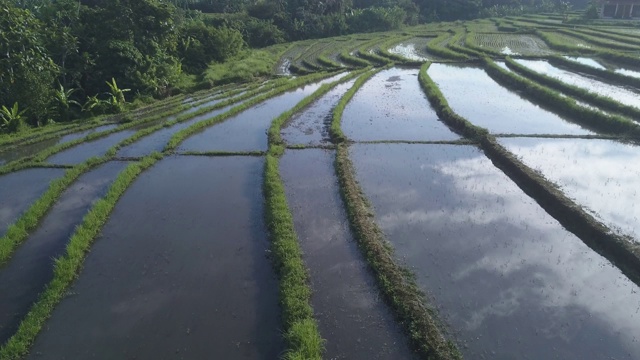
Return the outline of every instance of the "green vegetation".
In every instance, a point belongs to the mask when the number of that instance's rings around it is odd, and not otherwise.
[[[311,292],[306,268],[302,259],[302,254],[294,228],[292,215],[288,206],[283,184],[279,174],[279,160],[277,156],[269,154],[266,159],[264,181],[264,190],[266,201],[266,219],[272,241],[271,251],[275,269],[280,279],[280,299],[285,327],[284,336],[287,342],[287,350],[283,359],[322,359],[322,353],[324,349],[324,341],[321,336],[310,304]]]
[[[435,55],[440,56],[447,59],[458,60],[467,60],[470,58],[468,56],[452,51],[445,46],[451,41],[452,34],[447,32],[443,33],[432,40],[427,44],[427,48],[429,52]]]
[[[346,206],[347,212],[351,227],[357,241],[374,273],[384,297],[391,306],[410,337],[416,350],[426,359],[461,359],[462,357],[452,342],[446,341],[439,328],[434,311],[427,306],[425,298],[411,277],[409,270],[402,268],[397,262],[392,248],[386,240],[383,233],[373,220],[373,210],[364,196],[355,178],[354,168],[348,157],[348,147],[343,144],[338,147],[335,165],[339,180],[342,198]]]
[[[28,353],[29,348],[51,314],[56,305],[66,296],[68,288],[72,285],[82,267],[87,252],[111,214],[117,202],[138,175],[161,159],[161,155],[156,153],[136,163],[129,165],[118,177],[111,186],[106,196],[95,203],[76,229],[67,246],[65,255],[56,259],[53,278],[21,323],[17,332],[0,349],[0,358],[4,360],[20,359]]]

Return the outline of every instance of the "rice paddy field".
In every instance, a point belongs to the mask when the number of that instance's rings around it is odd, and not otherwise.
[[[639,29],[605,22],[567,24],[552,14],[424,25],[386,33],[361,34],[292,43],[282,51],[270,77],[170,98],[120,115],[54,126],[0,139],[0,359],[602,359],[640,359],[640,75]]]

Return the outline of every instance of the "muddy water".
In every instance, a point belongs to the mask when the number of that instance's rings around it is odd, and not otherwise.
[[[566,121],[559,116],[534,104],[501,86],[488,76],[485,71],[479,68],[440,64],[432,64],[428,70],[428,74],[436,83],[455,112],[464,117],[477,126],[487,128],[491,133],[540,134],[565,134],[569,135],[592,134],[591,132]]]
[[[39,152],[56,145],[65,143],[74,140],[82,138],[92,133],[110,130],[118,126],[115,124],[111,124],[98,127],[90,130],[69,134],[64,136],[42,141],[28,145],[17,147],[8,151],[0,153],[0,165],[26,157],[35,155]]]
[[[95,201],[106,194],[108,188],[118,174],[128,164],[123,162],[112,162],[104,165],[82,176],[71,186],[65,191],[43,220],[39,226],[18,249],[7,264],[0,268],[0,343],[4,343],[15,331],[33,303],[38,299],[38,295],[50,281],[53,275],[54,260],[63,254],[67,243],[75,228]]]
[[[124,130],[90,142],[86,142],[56,154],[48,158],[47,162],[51,164],[76,165],[84,162],[93,157],[103,156],[109,149],[124,140],[133,135],[136,132],[132,130]]]
[[[559,186],[571,198],[593,215],[618,233],[632,236],[636,241],[640,241],[640,197],[637,184],[640,177],[640,147],[607,140],[561,139],[535,139],[513,138],[499,141],[519,157],[529,166],[541,172],[545,177]]]
[[[640,108],[640,94],[624,87],[612,85],[582,75],[558,68],[545,61],[537,60],[526,60],[518,59],[517,62],[535,71],[555,78],[572,85],[585,89],[603,96],[610,97],[623,104]]]
[[[51,181],[64,175],[64,170],[60,169],[27,169],[16,172],[0,176],[0,236],[4,235],[8,227],[16,221],[22,213],[28,209],[32,204],[36,200],[47,190]]]
[[[330,83],[345,75],[341,74],[325,80],[294,90],[265,101],[221,123],[207,129],[185,140],[179,147],[179,151],[231,151],[266,151],[268,146],[267,141],[267,131],[274,119],[284,112],[292,108],[299,102],[314,92],[324,83]]]
[[[166,159],[140,176],[120,201],[87,258],[81,275],[69,292],[74,295],[64,299],[56,309],[32,348],[32,358],[44,358],[149,359],[175,358],[196,359],[276,359],[283,349],[278,301],[278,283],[268,258],[269,244],[263,219],[263,200],[261,190],[263,159],[247,157],[210,158],[198,157],[175,157]]]
[[[456,140],[460,137],[451,131],[439,120],[435,111],[431,107],[418,82],[418,69],[411,69],[393,68],[379,73],[370,79],[356,94],[344,110],[342,122],[342,129],[347,137],[356,141],[398,140],[413,141],[423,141]]]
[[[329,128],[332,121],[333,110],[341,98],[353,85],[355,80],[340,84],[312,104],[301,112],[295,115],[289,123],[285,126],[281,132],[282,138],[289,144],[321,145],[330,143]]]
[[[288,201],[293,214],[295,227],[304,255],[305,265],[309,268],[311,284],[313,289],[312,304],[319,323],[321,335],[327,340],[325,359],[415,359],[406,340],[380,296],[374,279],[367,267],[350,232],[333,167],[335,152],[315,149],[305,150],[287,151],[281,162],[280,169],[285,185]]]
[[[119,150],[118,156],[125,157],[142,157],[150,154],[155,151],[159,152],[163,150],[173,135],[182,130],[194,124],[217,116],[229,110],[233,107],[238,105],[241,103],[237,103],[232,105],[195,117],[187,121],[177,124],[173,126],[164,128],[129,145]]]
[[[397,254],[416,274],[418,284],[429,293],[445,321],[457,335],[461,350],[467,359],[640,359],[640,290],[607,261],[592,251],[581,241],[562,227],[473,147],[424,145],[355,145],[350,153],[357,169],[357,177],[375,208],[377,220],[395,248]]]

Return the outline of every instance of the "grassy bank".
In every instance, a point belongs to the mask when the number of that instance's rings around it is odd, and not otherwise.
[[[68,289],[72,284],[80,270],[91,245],[107,221],[117,202],[131,184],[140,173],[160,160],[162,156],[158,154],[154,154],[134,164],[129,165],[125,170],[121,172],[110,188],[105,197],[97,201],[85,216],[71,237],[66,249],[66,253],[55,261],[53,278],[21,323],[17,331],[0,349],[0,359],[7,360],[19,359],[27,354],[31,345],[56,306],[66,295]]]
[[[308,273],[302,258],[302,254],[294,228],[293,217],[287,203],[283,184],[279,172],[279,157],[269,154],[266,158],[264,181],[264,191],[266,202],[266,219],[269,230],[271,241],[272,260],[280,281],[280,301],[284,326],[284,335],[287,345],[287,349],[282,359],[321,360],[324,348],[324,341],[321,337],[311,304],[311,289],[309,285]]]
[[[427,306],[425,298],[413,280],[408,270],[398,264],[391,246],[387,242],[382,232],[374,221],[372,216],[373,210],[364,196],[356,180],[353,166],[348,157],[348,147],[343,144],[338,147],[335,165],[339,180],[342,197],[346,206],[347,212],[351,227],[357,241],[374,273],[380,288],[386,300],[390,304],[407,333],[410,337],[414,346],[424,359],[462,359],[454,344],[446,340],[442,334],[434,312]]]
[[[447,32],[448,33],[443,33],[427,43],[427,48],[429,52],[433,54],[447,59],[463,61],[469,60],[468,56],[453,51],[447,48],[442,46],[443,43],[448,42],[453,35]]]

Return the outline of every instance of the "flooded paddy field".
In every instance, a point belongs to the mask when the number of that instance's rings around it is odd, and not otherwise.
[[[356,94],[346,107],[343,116],[342,125],[345,135],[352,140],[361,141],[400,140],[411,141],[451,141],[458,140],[459,136],[450,131],[438,118],[420,87],[417,69],[392,68],[381,72],[369,80]]]
[[[428,74],[438,86],[454,111],[478,126],[486,128],[493,133],[544,134],[585,135],[593,132],[568,122],[561,117],[527,100],[496,83],[484,70],[473,67],[442,64],[432,64],[428,70]]]
[[[556,67],[550,64],[546,61],[538,60],[526,60],[518,59],[517,62],[535,71],[555,78],[567,83],[590,91],[603,96],[607,96],[623,104],[640,108],[640,93],[629,88],[613,85]]]
[[[66,165],[76,165],[84,162],[93,157],[97,157],[102,156],[112,147],[131,136],[136,132],[133,130],[124,130],[93,141],[83,143],[58,153],[48,158],[47,162],[51,164]]]
[[[245,111],[199,133],[189,138],[178,147],[180,151],[204,152],[211,151],[243,152],[241,151],[267,151],[267,137],[266,132],[274,118],[294,106],[305,97],[313,93],[323,84],[333,82],[345,75],[343,73],[333,77],[314,84],[308,85],[265,101]]]
[[[4,235],[10,225],[40,197],[48,188],[50,182],[64,175],[64,170],[60,169],[27,169],[0,176],[0,236]]]
[[[127,190],[86,260],[82,274],[66,297],[53,313],[47,327],[37,339],[30,357],[69,358],[161,358],[170,353],[189,358],[252,359],[275,359],[282,350],[277,294],[277,282],[266,255],[268,244],[262,216],[261,174],[263,159],[248,157],[205,158],[201,157],[174,157],[165,159],[144,174]],[[183,176],[196,172],[199,176]]]
[[[614,231],[620,234],[632,237],[635,242],[640,242],[640,210],[637,183],[640,173],[640,169],[637,165],[640,160],[640,147],[611,140],[508,138],[499,141],[517,156],[528,166],[534,169],[561,188],[563,192]]]
[[[295,226],[309,271],[313,294],[312,301],[323,337],[327,340],[325,356],[330,359],[417,359],[410,349],[407,340],[379,295],[373,276],[369,273],[367,265],[351,235],[347,219],[339,193],[339,189],[333,166],[335,151],[316,149],[287,151],[282,159],[280,168],[285,185],[289,203],[293,213]]]
[[[27,238],[25,242],[16,252],[7,264],[0,266],[0,299],[0,343],[5,343],[16,330],[22,319],[53,276],[54,260],[60,256],[64,251],[71,235],[93,203],[105,195],[108,188],[121,170],[127,166],[127,162],[109,162],[83,175],[68,189],[62,195],[43,220],[37,230]]]
[[[445,323],[450,327],[464,356],[469,359],[492,358],[570,359],[601,358],[633,359],[640,356],[639,324],[640,289],[607,261],[593,252],[581,241],[564,229],[527,196],[474,147],[447,145],[361,144],[352,146],[351,155],[359,182],[375,208],[376,219],[396,250],[396,254],[415,274],[418,283],[433,301]]]
[[[559,14],[422,25],[385,33],[367,33],[267,47],[274,75],[161,100],[136,110],[129,103],[123,113],[105,118],[133,120],[129,128],[58,152],[41,164],[36,154],[99,131],[112,131],[120,122],[77,132],[75,123],[0,138],[0,185],[0,360],[37,359],[386,359],[629,359],[640,359],[640,277],[631,265],[640,263],[640,210],[636,207],[640,133],[623,118],[587,103],[570,101],[546,84],[533,85],[506,66],[504,55],[538,60],[516,60],[537,71],[640,108],[639,96],[633,89],[609,84],[630,79],[603,76],[601,80],[548,65],[558,56],[606,71],[637,71],[632,52],[604,51],[605,35],[592,43],[562,33],[580,33],[586,24],[571,30]],[[337,67],[342,53],[370,60],[343,58],[345,70],[374,75],[366,81],[348,80],[317,96],[315,90],[346,75],[318,71]],[[152,125],[155,131],[118,150],[114,160],[92,168],[74,165],[104,154],[115,145]],[[247,93],[274,96],[235,114],[228,112],[244,101],[189,117]],[[423,62],[424,75],[416,62],[402,62],[382,50]],[[305,107],[287,119],[278,118],[304,100]],[[504,72],[497,72],[483,56],[491,57]],[[588,51],[559,51],[584,46]],[[267,133],[279,130],[282,140]],[[594,132],[576,123],[593,125]]]
[[[281,132],[281,136],[288,145],[324,145],[330,143],[329,131],[328,131],[332,118],[332,113],[333,109],[344,95],[354,84],[356,80],[352,80],[337,86],[301,112],[295,115],[286,125]]]
[[[0,166],[6,163],[35,155],[41,151],[56,145],[83,138],[88,135],[94,133],[112,130],[118,126],[115,124],[101,126],[88,130],[69,134],[54,138],[33,143],[28,145],[18,146],[7,151],[0,152]]]

